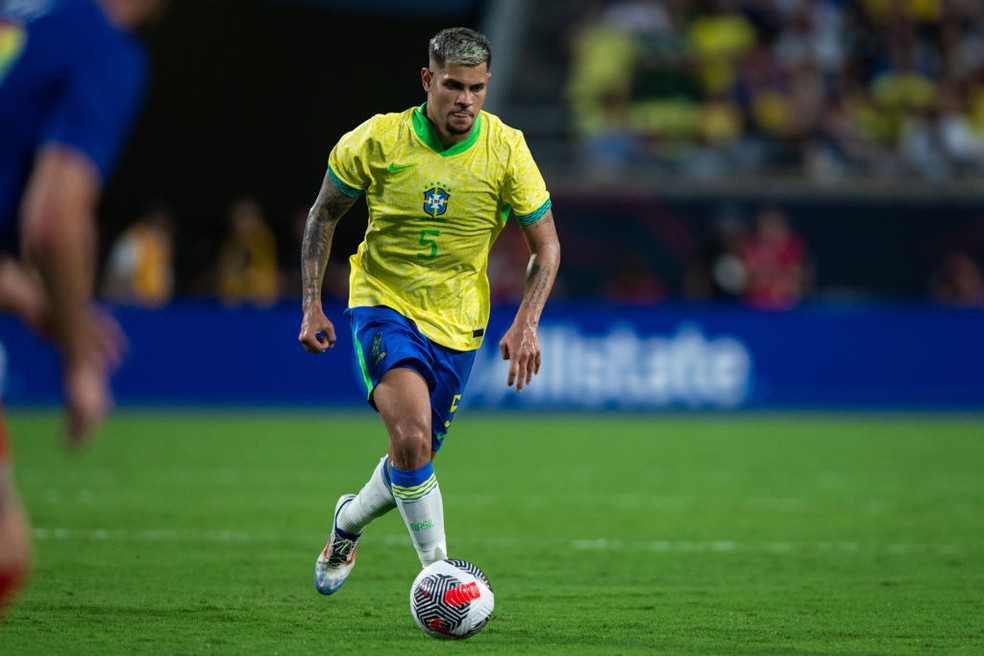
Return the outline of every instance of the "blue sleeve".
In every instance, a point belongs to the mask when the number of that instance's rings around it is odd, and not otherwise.
[[[146,81],[146,62],[143,48],[132,39],[117,41],[93,40],[85,54],[73,63],[68,78],[61,87],[58,102],[45,128],[42,141],[59,143],[76,149],[87,155],[98,169],[104,181],[108,179],[143,98]]]

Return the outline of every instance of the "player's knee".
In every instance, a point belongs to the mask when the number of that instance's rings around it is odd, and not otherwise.
[[[431,439],[428,431],[422,426],[414,422],[395,423],[390,429],[390,440],[392,456],[392,464],[401,469],[416,469],[430,461],[431,451]]]

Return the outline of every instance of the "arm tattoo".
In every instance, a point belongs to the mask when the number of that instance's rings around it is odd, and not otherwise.
[[[308,215],[304,232],[301,250],[302,301],[304,307],[320,298],[323,278],[329,257],[333,235],[338,221],[356,200],[341,193],[330,179],[326,177],[318,196]]]
[[[523,305],[529,309],[541,308],[545,305],[554,278],[553,271],[538,264],[535,257],[531,260],[526,279],[523,301]]]
[[[539,221],[528,229],[526,237],[532,253],[526,276],[524,293],[521,305],[524,309],[532,311],[537,317],[545,305],[554,284],[559,265],[560,249],[553,224],[553,213],[549,209]]]

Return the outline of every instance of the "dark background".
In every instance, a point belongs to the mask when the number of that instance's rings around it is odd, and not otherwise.
[[[425,100],[418,73],[425,64],[427,40],[443,27],[463,25],[484,29],[490,3],[471,0],[403,2],[392,0],[333,1],[173,0],[166,16],[144,33],[153,69],[145,104],[104,197],[101,215],[102,262],[115,237],[148,207],[161,201],[170,206],[177,220],[175,266],[178,296],[213,296],[212,269],[226,227],[226,210],[235,199],[248,195],[259,201],[278,239],[281,267],[290,270],[298,261],[297,220],[313,203],[324,174],[328,153],[339,137],[375,113],[404,110]],[[491,108],[512,125],[524,129],[552,195],[565,258],[555,296],[603,298],[605,283],[626,256],[644,261],[672,299],[683,297],[683,276],[703,247],[719,204],[739,202],[750,217],[760,205],[779,204],[788,211],[791,224],[807,241],[816,270],[814,298],[924,298],[946,254],[959,248],[984,259],[984,196],[974,190],[950,196],[946,190],[910,193],[905,189],[847,191],[792,188],[787,181],[764,178],[751,187],[743,183],[710,190],[688,183],[669,188],[659,176],[640,176],[611,187],[595,189],[551,159],[524,122],[530,115],[515,106]],[[530,24],[520,42],[534,42],[553,55],[548,67],[523,49],[516,87],[544,89],[561,101],[556,82],[563,79],[564,51],[548,25]],[[365,229],[365,206],[359,202],[338,226],[333,249],[336,259],[354,251]]]
[[[116,235],[149,205],[162,201],[172,208],[178,221],[176,263],[179,290],[204,292],[208,270],[225,229],[225,210],[234,199],[247,195],[257,198],[282,244],[291,244],[291,217],[311,206],[320,186],[331,147],[342,134],[378,112],[400,111],[425,100],[418,73],[426,63],[427,40],[441,28],[458,24],[477,27],[479,2],[442,3],[474,7],[464,11],[392,10],[387,2],[338,3],[254,2],[223,0],[173,0],[166,15],[142,34],[149,49],[152,71],[146,102],[104,197],[101,213],[101,241],[104,256]],[[341,248],[358,242],[365,225],[365,207],[360,203],[340,225],[337,239]],[[320,5],[361,5],[359,12]],[[281,248],[281,258],[297,255]]]

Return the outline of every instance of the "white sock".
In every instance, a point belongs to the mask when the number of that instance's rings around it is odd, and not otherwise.
[[[447,551],[443,512],[443,503],[440,488],[436,487],[425,496],[415,501],[409,501],[397,498],[396,503],[407,526],[416,551],[423,567],[447,557]]]
[[[422,566],[426,566],[447,557],[447,551],[442,498],[439,486],[433,472],[432,464],[428,464],[416,470],[406,471],[390,466],[390,475],[396,504],[407,527]]]
[[[389,460],[385,455],[379,462],[372,474],[354,500],[344,506],[339,514],[337,524],[339,529],[352,534],[359,534],[370,523],[375,519],[387,513],[395,507],[396,503],[389,482],[389,478],[386,469]]]

